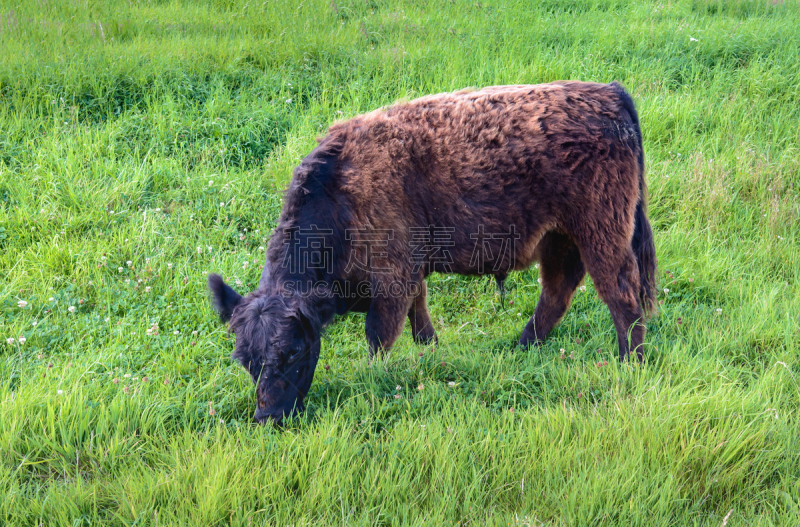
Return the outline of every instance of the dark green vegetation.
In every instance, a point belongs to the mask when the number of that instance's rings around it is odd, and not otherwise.
[[[0,525],[343,525],[720,525],[731,510],[727,525],[800,525],[799,393],[800,217],[800,11],[796,3],[773,6],[771,2],[453,1],[308,0],[301,2],[110,2],[106,5],[30,0],[0,7],[0,486]],[[284,432],[251,424],[255,396],[247,372],[228,358],[234,344],[208,306],[204,274],[215,270],[246,291],[258,281],[266,237],[275,225],[290,172],[330,123],[395,101],[470,86],[558,80],[621,81],[636,99],[644,133],[652,220],[658,249],[661,314],[650,323],[644,366],[618,365],[611,317],[589,283],[545,347],[528,353],[512,348],[538,297],[537,270],[511,275],[505,311],[490,280],[435,275],[430,281],[430,306],[442,344],[436,349],[413,346],[408,329],[386,361],[368,365],[362,314],[342,318],[328,330],[306,415]]]

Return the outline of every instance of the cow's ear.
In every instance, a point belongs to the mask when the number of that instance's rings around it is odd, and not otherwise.
[[[216,274],[210,274],[208,278],[208,285],[211,293],[212,301],[212,305],[219,314],[220,318],[223,322],[228,322],[232,315],[234,309],[242,300],[242,296],[240,295],[224,282],[221,276]]]

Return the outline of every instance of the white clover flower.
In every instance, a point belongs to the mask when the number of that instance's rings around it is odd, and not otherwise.
[[[70,306],[69,305],[68,310],[71,313],[75,313],[76,311],[76,307],[74,306]]]
[[[57,390],[57,394],[59,395],[63,395],[63,390],[59,390],[61,389]]]
[[[537,277],[537,281],[540,285],[542,283],[542,279],[540,276],[538,279]]]
[[[126,263],[127,266],[130,267],[132,266],[132,261],[128,260]]]
[[[119,267],[118,270],[119,273],[122,273],[124,269],[122,268],[124,267]]]
[[[697,42],[700,41],[696,38],[690,37],[690,42]]]
[[[24,336],[20,336],[18,339],[18,341],[20,344],[24,344],[26,342],[26,338]]]
[[[538,269],[540,268],[540,264],[538,263],[536,263],[534,267],[536,268],[534,269]]]
[[[198,333],[197,329],[196,331],[195,329],[193,332],[192,330],[192,335],[197,335]]]
[[[716,312],[718,315],[722,313],[722,309],[720,308],[718,308],[717,307]]]
[[[202,254],[203,250],[202,252],[202,247],[198,246],[197,248],[197,252],[198,254]]]
[[[132,377],[131,376],[131,374],[127,373],[129,374],[124,374],[123,377],[128,378]]]
[[[225,205],[225,204],[224,202],[220,202],[219,206],[222,207],[226,206]]]
[[[50,297],[48,300],[49,302],[53,302],[55,300],[54,297]]]
[[[667,288],[664,288],[664,293],[667,294],[671,291]]]
[[[266,249],[262,246],[259,246],[259,250],[258,248],[259,251],[263,251]]]
[[[14,344],[15,340],[13,337],[11,338],[7,338],[6,340],[7,344],[12,345]]]
[[[207,246],[207,249],[209,253],[211,253],[213,249],[212,250],[212,246]]]
[[[168,269],[171,269],[172,267],[172,263],[168,263],[167,265]]]
[[[17,303],[19,308],[24,308],[26,307],[28,303],[26,301],[22,300],[21,300]]]
[[[146,286],[145,288],[145,292],[148,293],[151,291],[151,287],[150,286]]]
[[[175,335],[177,335],[180,333],[178,332],[180,331],[177,330],[173,331],[174,336]]]
[[[587,289],[588,288],[584,285],[579,287],[580,291],[585,292]]]
[[[453,381],[449,381],[451,382],[448,382],[448,386],[453,387],[457,384]]]
[[[293,99],[289,98],[287,100],[286,98],[286,103],[289,104],[293,101],[291,100]]]

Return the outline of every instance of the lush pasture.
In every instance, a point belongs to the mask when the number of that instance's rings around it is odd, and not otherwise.
[[[0,525],[454,525],[800,525],[800,429],[798,425],[800,333],[800,11],[796,3],[749,2],[481,1],[413,1],[353,0],[161,2],[67,2],[28,0],[0,3],[0,420]],[[436,349],[415,347],[407,329],[388,359],[368,364],[362,314],[340,318],[327,332],[306,415],[282,431],[252,424],[254,393],[248,374],[229,359],[234,343],[209,308],[204,276],[215,270],[244,292],[254,287],[290,172],[332,122],[402,99],[470,86],[559,80],[622,81],[637,101],[644,133],[651,211],[659,260],[660,315],[649,323],[645,365],[618,365],[611,317],[589,283],[545,347],[527,353],[513,347],[538,298],[537,270],[511,275],[505,309],[490,280],[436,275],[429,280],[431,311],[441,343]]]

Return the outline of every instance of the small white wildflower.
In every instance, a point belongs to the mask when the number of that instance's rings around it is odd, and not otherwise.
[[[50,297],[48,300],[49,302],[53,302],[55,300],[54,297]]]
[[[101,256],[101,261],[105,261],[106,259],[106,257],[105,256]]]
[[[695,38],[691,37],[690,38],[690,42],[698,42],[699,40]]]
[[[540,267],[540,264],[538,263],[536,263],[534,267],[537,269],[541,268]]]
[[[210,254],[212,252],[212,248],[211,246],[207,246],[207,249]]]
[[[177,330],[173,331],[174,336],[175,335],[177,335],[180,333],[178,332],[180,331]]]
[[[126,279],[125,282],[127,284],[131,283],[130,282],[130,279]]]
[[[722,313],[722,309],[720,308],[718,308],[717,307],[716,312],[718,315]]]
[[[518,311],[517,316],[522,316],[521,312],[519,312]]]
[[[74,306],[70,306],[69,305],[68,310],[71,313],[75,313],[76,311],[76,307]]]
[[[198,333],[197,329],[196,331],[195,329],[193,332],[192,330],[192,335],[197,335]]]
[[[399,385],[397,385],[396,388],[397,391],[400,391],[401,390],[401,386]]]
[[[449,381],[451,382],[448,382],[448,386],[453,387],[457,384],[453,381]]]
[[[262,246],[259,246],[259,250],[258,248],[259,251],[263,251],[266,249]]]
[[[664,288],[664,293],[667,294],[671,291],[667,288]]]
[[[26,338],[24,336],[20,336],[18,339],[18,341],[20,344],[24,344],[26,342]]]
[[[168,269],[171,269],[172,267],[172,263],[168,263],[167,265]]]
[[[19,308],[24,308],[26,307],[28,303],[26,301],[22,300],[21,300],[17,303]]]
[[[579,287],[580,291],[585,292],[587,289],[588,288],[584,285]]]
[[[198,246],[197,248],[197,252],[198,254],[202,254],[203,250],[202,252],[202,247]]]
[[[127,373],[129,374],[124,374],[123,377],[128,378],[132,377],[131,376],[131,374]]]
[[[537,281],[540,285],[542,282],[542,280],[540,276],[538,279],[537,277]]]
[[[15,340],[13,337],[11,338],[7,338],[6,340],[7,344],[12,345],[14,344]]]
[[[222,207],[226,206],[225,205],[225,204],[224,202],[220,202],[219,206]]]
[[[145,288],[145,292],[148,293],[151,291],[151,287],[150,286],[146,286]]]
[[[293,99],[289,98],[287,100],[286,98],[286,103],[289,104],[293,101],[291,100]]]
[[[126,263],[127,266],[130,267],[132,266],[132,261],[128,260]]]
[[[61,389],[57,390],[57,394],[59,395],[63,395],[63,390],[59,390]]]
[[[213,185],[214,181],[213,183],[213,180],[210,180],[209,182],[209,186]]]

